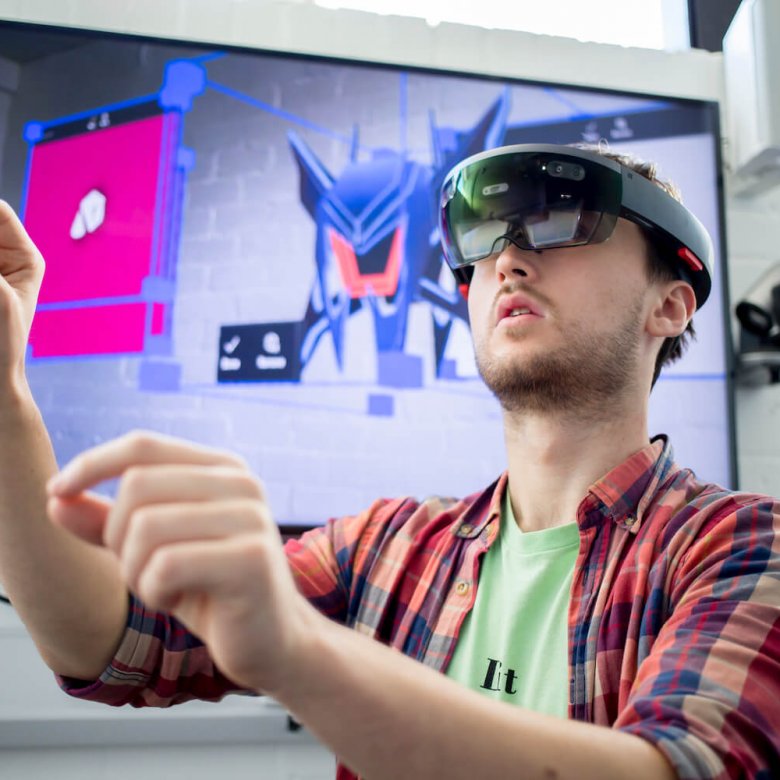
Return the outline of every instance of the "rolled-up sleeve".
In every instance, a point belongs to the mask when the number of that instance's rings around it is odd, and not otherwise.
[[[126,630],[114,657],[99,678],[94,681],[85,681],[59,676],[58,681],[65,692],[72,696],[117,706],[128,704],[137,707],[151,706],[165,707],[193,699],[216,701],[233,692],[242,692],[240,688],[223,675],[213,662],[204,644],[172,616],[150,610],[139,599],[131,595]]]
[[[701,780],[733,778],[766,779],[780,777],[780,515],[778,504],[767,500],[741,507],[701,528],[673,574],[669,605],[670,614],[638,670],[628,701],[614,727],[649,740],[666,756],[680,778]]]

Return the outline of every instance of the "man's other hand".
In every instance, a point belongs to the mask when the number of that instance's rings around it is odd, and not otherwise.
[[[247,688],[272,694],[292,671],[295,656],[310,633],[311,622],[322,619],[296,589],[263,488],[240,458],[225,452],[150,433],[135,432],[85,451],[69,463],[48,485],[50,519],[88,541],[104,545],[116,555],[129,588],[152,608],[173,614],[206,643],[216,664],[232,681]],[[111,502],[86,491],[102,482],[119,478],[116,500]]]

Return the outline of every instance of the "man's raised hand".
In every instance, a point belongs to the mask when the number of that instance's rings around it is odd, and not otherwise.
[[[24,376],[24,357],[44,269],[43,258],[13,210],[6,202],[0,200],[0,382],[18,382]]]

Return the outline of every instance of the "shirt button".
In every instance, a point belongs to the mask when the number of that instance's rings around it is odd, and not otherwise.
[[[469,589],[469,584],[466,580],[461,580],[456,583],[456,587],[455,589],[457,594],[461,596],[465,595]]]
[[[469,524],[463,524],[460,528],[460,533],[466,535],[470,534],[473,530],[473,526]]]
[[[637,519],[635,516],[628,516],[625,520],[625,525],[629,527],[631,527],[636,523]]]

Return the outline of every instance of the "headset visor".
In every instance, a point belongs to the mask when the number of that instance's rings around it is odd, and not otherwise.
[[[550,152],[518,152],[477,159],[453,170],[443,186],[441,220],[443,246],[450,266],[456,268],[468,265],[502,251],[510,242],[522,249],[541,249],[574,246],[605,241],[612,233],[621,209],[622,177],[619,168],[554,151]]]

